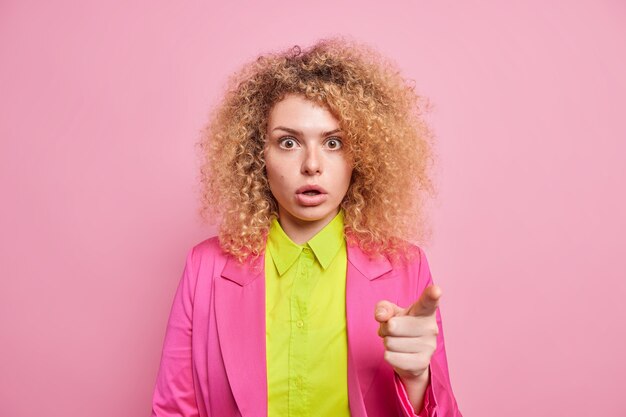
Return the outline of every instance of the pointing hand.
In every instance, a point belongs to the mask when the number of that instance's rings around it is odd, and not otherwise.
[[[383,339],[385,348],[385,359],[403,380],[428,377],[428,368],[432,356],[436,349],[439,330],[436,318],[436,312],[442,292],[437,285],[429,285],[422,293],[419,299],[413,304],[407,308],[402,308],[386,300],[379,301],[376,305],[375,318],[380,324],[378,334]]]

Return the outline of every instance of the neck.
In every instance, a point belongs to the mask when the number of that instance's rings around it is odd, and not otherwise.
[[[278,220],[285,234],[295,243],[301,245],[307,242],[332,221],[339,211],[337,208],[337,211],[321,219],[311,221],[303,220],[287,215],[281,215],[279,212],[279,218]]]

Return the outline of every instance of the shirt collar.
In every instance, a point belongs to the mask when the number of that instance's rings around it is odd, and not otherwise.
[[[280,225],[277,219],[273,219],[270,228],[268,236],[268,248],[280,277],[291,267],[305,247],[310,247],[313,253],[324,270],[327,269],[344,242],[344,213],[341,209],[338,214],[321,230],[304,245],[298,245],[289,238]]]

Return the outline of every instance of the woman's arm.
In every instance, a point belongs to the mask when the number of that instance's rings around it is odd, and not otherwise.
[[[167,327],[162,353],[161,361],[152,402],[152,417],[195,417],[199,415],[196,400],[193,380],[191,351],[192,345],[192,322],[195,282],[197,274],[192,272],[192,248],[187,257],[186,264],[173,301]]]
[[[419,368],[427,368],[419,377],[411,377],[410,373],[402,372],[402,374],[395,373],[395,382],[399,403],[400,414],[404,417],[412,417],[418,415],[422,417],[462,417],[457,405],[452,389],[449,376],[440,308],[436,307],[433,317],[436,324],[436,346],[427,364],[411,364]],[[423,251],[419,248],[419,265],[417,270],[418,278],[417,296],[422,299],[427,288],[433,284],[432,278],[427,259]]]
[[[404,385],[408,398],[413,410],[421,412],[424,407],[425,394],[430,382],[430,373],[428,368],[423,374],[414,378],[400,378],[403,385]]]

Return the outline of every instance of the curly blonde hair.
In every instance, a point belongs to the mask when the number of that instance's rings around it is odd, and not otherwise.
[[[371,256],[386,255],[391,258],[411,253],[410,243],[417,243],[431,236],[424,208],[425,197],[436,195],[430,171],[434,160],[433,135],[423,118],[426,101],[416,93],[413,85],[402,77],[394,65],[370,47],[341,38],[323,39],[303,51],[298,45],[283,52],[261,55],[232,76],[222,101],[213,111],[198,143],[202,160],[201,173],[201,216],[207,221],[220,224],[219,241],[223,250],[242,261],[250,256],[255,257],[264,251],[271,219],[278,217],[277,203],[271,193],[265,171],[264,150],[268,117],[272,106],[288,94],[298,94],[325,107],[339,120],[341,129],[347,133],[347,144],[354,166],[351,184],[341,204],[345,214],[345,237]]]

